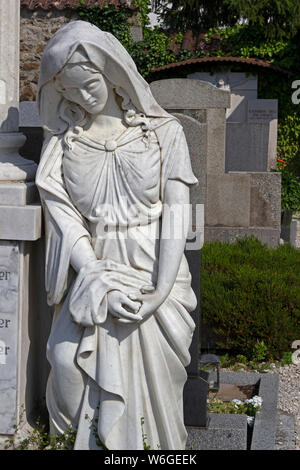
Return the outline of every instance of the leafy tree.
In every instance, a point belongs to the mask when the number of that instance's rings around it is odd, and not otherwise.
[[[214,27],[228,25],[233,25],[238,21],[237,10],[226,0],[174,0],[171,2],[166,1],[154,0],[154,9],[166,26],[170,28],[182,32],[191,29],[194,31],[207,31],[209,28]]]
[[[249,24],[249,26],[261,31],[266,38],[287,38],[295,35],[300,25],[300,0],[173,0],[172,2],[156,0],[154,2],[154,8],[164,22],[166,26],[179,31],[184,31],[191,29],[196,32],[202,31],[206,31],[210,28],[224,26],[232,26],[240,22]]]
[[[298,29],[300,26],[300,0],[224,0],[227,2],[238,11],[240,16],[246,20],[249,24],[249,26],[254,26],[263,28],[266,37],[275,38],[291,37],[296,34]]]

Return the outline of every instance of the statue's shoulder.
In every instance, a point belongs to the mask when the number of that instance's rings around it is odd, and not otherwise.
[[[182,130],[182,126],[179,120],[174,116],[174,117],[170,115],[169,117],[164,117],[160,118],[160,117],[151,118],[151,129],[155,131],[156,130],[160,130],[160,132],[178,132],[181,128]]]

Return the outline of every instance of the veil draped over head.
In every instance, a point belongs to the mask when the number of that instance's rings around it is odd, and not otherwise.
[[[132,103],[138,111],[149,117],[171,117],[168,113],[160,107],[152,95],[149,85],[139,73],[132,58],[121,44],[112,34],[102,31],[94,25],[84,21],[76,21],[68,24],[57,31],[49,41],[45,49],[41,62],[41,67],[37,97],[40,117],[43,125],[54,134],[60,134],[64,129],[65,125],[59,117],[58,109],[64,97],[56,90],[53,78],[60,72],[78,48],[83,48],[90,61],[109,81],[116,89],[120,88],[127,93]]]

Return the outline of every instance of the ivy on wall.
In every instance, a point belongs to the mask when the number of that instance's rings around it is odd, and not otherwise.
[[[278,99],[279,108],[278,137],[278,171],[282,172],[282,208],[300,211],[300,105],[293,104],[291,98],[293,91],[292,82],[300,78],[300,64],[298,58],[298,54],[300,43],[300,32],[292,38],[283,40],[265,38],[264,27],[241,25],[219,28],[211,28],[206,34],[205,38],[206,46],[198,51],[182,50],[180,46],[184,35],[180,31],[171,37],[158,27],[150,28],[149,23],[150,0],[134,0],[132,9],[125,5],[117,7],[112,4],[106,4],[100,9],[96,6],[85,6],[79,1],[78,11],[80,18],[94,24],[103,30],[108,31],[115,35],[127,50],[134,60],[141,75],[148,81],[152,80],[151,69],[171,63],[205,55],[216,56],[233,56],[266,60],[277,66],[290,70],[291,76],[265,70],[259,72],[259,82],[258,97]],[[134,43],[131,32],[131,26],[136,23],[141,24],[143,32],[143,40]],[[213,73],[220,70],[220,65],[209,64],[209,71]],[[218,44],[217,48],[208,46],[213,42]],[[231,70],[236,69],[230,65]]]
[[[150,76],[152,68],[161,66],[187,58],[202,55],[202,54],[195,54],[190,51],[182,51],[176,54],[172,51],[172,46],[182,43],[182,34],[177,34],[172,39],[157,27],[153,28],[149,27],[149,19],[148,14],[151,10],[149,0],[135,0],[133,3],[134,8],[128,8],[127,6],[117,7],[112,4],[105,4],[100,10],[98,6],[85,6],[79,3],[78,13],[82,20],[88,21],[103,30],[110,32],[122,43],[134,60],[141,75],[147,80]],[[131,33],[131,26],[137,22],[142,26],[143,34],[143,40],[138,42],[134,42]]]

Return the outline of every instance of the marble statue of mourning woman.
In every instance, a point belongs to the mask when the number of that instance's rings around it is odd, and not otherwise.
[[[132,59],[115,37],[86,22],[75,21],[60,29],[50,40],[42,57],[38,96],[39,111],[45,132],[45,139],[36,179],[44,212],[46,231],[46,287],[49,304],[56,307],[46,355],[51,365],[46,397],[52,435],[64,433],[71,427],[77,431],[75,449],[99,449],[99,442],[107,449],[144,449],[144,440],[151,449],[185,449],[187,435],[183,417],[183,389],[187,376],[185,368],[190,362],[189,348],[194,328],[190,313],[196,306],[196,297],[191,288],[191,278],[184,252],[187,227],[180,209],[189,203],[189,187],[197,182],[192,170],[184,133],[179,121],[162,109],[152,96],[149,86],[138,72]],[[181,230],[181,236],[172,236],[174,228]]]

